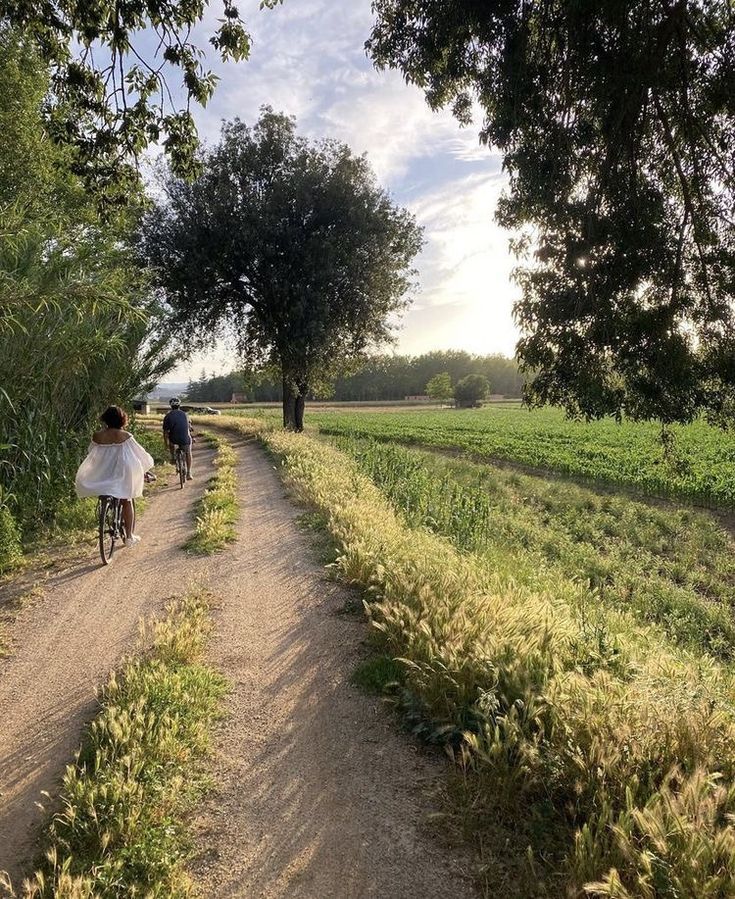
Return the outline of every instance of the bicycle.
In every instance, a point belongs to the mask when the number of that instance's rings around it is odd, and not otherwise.
[[[116,497],[103,495],[98,498],[97,508],[99,547],[103,566],[110,563],[117,542],[125,540],[126,535],[122,512],[123,510],[122,501]],[[131,499],[133,512],[132,529],[134,531],[135,519],[135,501]]]
[[[177,446],[175,452],[174,462],[177,473],[179,477],[180,484],[180,488],[183,489],[186,479],[186,455],[185,451],[181,446]]]

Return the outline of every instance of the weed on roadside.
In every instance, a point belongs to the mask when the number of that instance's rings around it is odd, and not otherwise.
[[[214,463],[217,472],[209,483],[195,511],[196,518],[195,535],[184,545],[187,551],[204,555],[209,555],[222,550],[236,539],[235,523],[237,519],[238,509],[236,498],[236,481],[235,466],[237,462],[237,455],[229,442],[225,438],[208,433],[201,435],[216,451]]]
[[[60,796],[60,809],[51,819],[44,840],[45,858],[30,882],[17,891],[19,899],[114,899],[142,895],[151,899],[184,899],[193,895],[193,886],[184,866],[190,844],[184,819],[207,785],[201,761],[208,749],[212,724],[218,716],[226,686],[222,676],[199,661],[210,627],[207,594],[195,589],[182,599],[169,605],[166,618],[149,625],[144,636],[145,646],[109,679],[99,695],[100,709],[85,735],[76,763],[67,768]]]
[[[361,662],[351,676],[351,682],[368,693],[382,696],[399,689],[403,682],[404,668],[398,661],[386,655],[376,654]]]

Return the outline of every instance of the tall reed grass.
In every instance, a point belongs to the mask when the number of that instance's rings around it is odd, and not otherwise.
[[[22,35],[0,26],[0,229],[0,508],[6,534],[0,541],[0,569],[9,567],[17,556],[18,541],[7,537],[9,515],[22,536],[54,525],[59,511],[73,498],[73,474],[100,413],[111,403],[124,405],[141,389],[159,379],[175,362],[167,348],[171,336],[158,330],[164,314],[151,295],[145,272],[136,264],[131,244],[132,221],[100,221],[94,203],[72,172],[73,160],[47,137],[41,116],[50,76]]]

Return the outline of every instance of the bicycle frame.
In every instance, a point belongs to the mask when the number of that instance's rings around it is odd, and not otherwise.
[[[98,498],[97,510],[99,550],[103,565],[109,564],[112,558],[116,543],[126,540],[125,527],[123,517],[123,507],[122,502],[119,498],[103,495]],[[135,502],[131,499],[133,512],[133,529],[135,521]]]

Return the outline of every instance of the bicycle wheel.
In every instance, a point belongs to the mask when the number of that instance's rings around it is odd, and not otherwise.
[[[177,451],[177,467],[180,483],[180,488],[183,489],[186,480],[185,459],[184,452],[179,448]]]
[[[110,564],[117,535],[119,509],[121,504],[112,497],[103,496],[98,499],[98,531],[100,556],[104,565]]]

